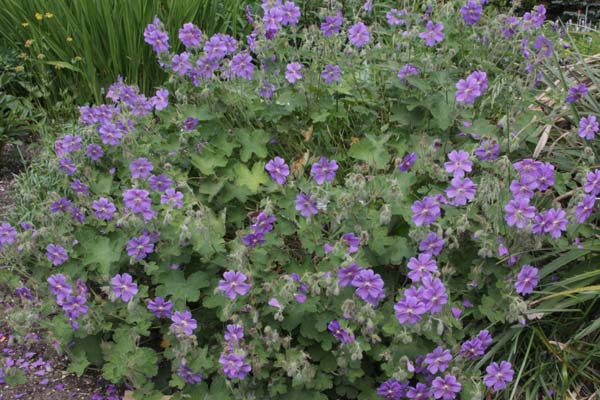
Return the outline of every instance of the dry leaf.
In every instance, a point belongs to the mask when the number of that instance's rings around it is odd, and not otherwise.
[[[308,161],[309,157],[309,151],[306,151],[306,152],[296,158],[292,161],[291,170],[292,173],[295,174],[302,170]]]
[[[134,396],[132,391],[125,391],[124,396],[122,400],[135,400]],[[164,396],[160,399],[163,400],[169,400],[173,397],[171,396]]]
[[[304,137],[305,142],[309,141],[311,139],[313,132],[313,126],[311,125],[305,130],[301,132],[303,137]]]

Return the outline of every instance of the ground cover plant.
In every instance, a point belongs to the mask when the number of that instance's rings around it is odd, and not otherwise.
[[[539,5],[522,17],[498,14],[481,2],[471,0],[432,6],[408,5],[404,10],[368,2],[330,3],[306,17],[294,2],[267,2],[246,12],[252,31],[243,43],[223,33],[208,36],[192,23],[182,25],[174,36],[158,17],[148,23],[142,36],[171,78],[151,94],[142,92],[124,77],[106,89],[106,103],[80,107],[80,125],[61,134],[54,144],[55,159],[49,167],[64,175],[49,191],[44,214],[3,223],[0,228],[3,264],[13,267],[1,273],[14,280],[15,274],[44,297],[45,322],[72,360],[72,371],[99,368],[105,379],[134,388],[141,399],[173,392],[176,398],[438,399],[564,395],[569,388],[555,383],[526,386],[528,354],[515,347],[546,314],[585,310],[586,326],[580,339],[597,333],[597,287],[595,207],[600,175],[594,164],[598,105],[591,82],[560,73],[568,40],[557,25],[545,24],[545,8]],[[576,370],[590,388],[598,383],[597,359],[587,356]],[[553,107],[531,107],[542,94],[552,101]],[[546,147],[539,140],[551,136],[556,140]],[[566,124],[552,126],[559,112]],[[173,52],[178,39],[186,50]],[[5,365],[3,375],[15,373]]]

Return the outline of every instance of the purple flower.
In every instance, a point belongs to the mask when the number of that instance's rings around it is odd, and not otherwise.
[[[178,334],[188,335],[192,335],[195,328],[197,328],[197,324],[196,320],[192,318],[191,312],[186,310],[186,311],[175,311],[171,317],[172,324],[171,327],[172,331]]]
[[[485,354],[487,346],[484,345],[480,338],[476,337],[471,339],[464,342],[461,346],[460,355],[468,360],[472,360]]]
[[[154,245],[151,241],[150,237],[144,234],[138,237],[134,237],[128,242],[126,247],[128,256],[133,257],[137,260],[141,260],[145,258],[149,254],[153,253],[154,249]]]
[[[179,31],[178,35],[179,39],[185,47],[190,48],[199,47],[202,41],[202,32],[197,26],[192,23],[185,23]]]
[[[327,64],[321,74],[321,77],[325,83],[330,84],[339,81],[340,77],[340,67],[337,65]]]
[[[350,27],[348,30],[348,36],[350,43],[357,47],[362,47],[366,44],[371,40],[369,29],[363,22],[358,22]]]
[[[407,398],[413,400],[427,400],[429,397],[429,393],[430,391],[428,386],[422,383],[418,383],[413,387],[408,387],[406,395]]]
[[[449,161],[444,164],[446,172],[453,174],[454,177],[464,177],[465,173],[472,171],[472,162],[469,160],[470,156],[467,152],[463,150],[458,151],[454,150],[448,154]]]
[[[246,283],[247,276],[241,272],[237,271],[227,271],[223,274],[224,280],[219,281],[218,289],[223,292],[224,292],[227,297],[233,300],[239,295],[246,295],[250,291],[251,285]]]
[[[354,233],[347,233],[342,236],[343,240],[348,247],[349,247],[348,252],[350,254],[357,252],[359,250],[360,242],[360,238],[354,235]]]
[[[431,254],[427,253],[422,253],[424,254],[419,254],[417,259],[413,257],[408,261],[407,267],[411,270],[408,274],[409,279],[414,282],[418,282],[426,276],[431,276],[431,274],[437,271],[437,265]]]
[[[384,283],[380,275],[375,273],[372,269],[363,269],[355,276],[351,283],[351,285],[357,288],[355,294],[365,301],[375,305],[385,296]]]
[[[547,58],[552,55],[553,45],[554,45],[552,41],[548,39],[543,35],[538,35],[533,43],[533,47],[538,50],[538,54],[539,58]]]
[[[76,172],[77,168],[76,166],[69,157],[64,157],[59,160],[59,166],[60,170],[67,174],[69,176],[73,175]]]
[[[436,399],[450,400],[456,398],[456,393],[459,393],[461,390],[461,384],[457,380],[455,376],[449,374],[442,377],[437,377],[432,381],[431,388],[431,395]]]
[[[281,305],[277,298],[272,298],[268,300],[268,305],[272,306],[270,307],[279,308],[277,309],[281,308]]]
[[[524,295],[532,293],[534,288],[536,287],[539,281],[538,273],[538,269],[529,265],[523,265],[517,277],[517,280],[515,284],[516,293]]]
[[[594,170],[589,172],[586,176],[586,180],[584,184],[584,191],[592,195],[597,196],[600,192],[600,170]]]
[[[300,212],[301,215],[307,218],[318,213],[318,210],[316,206],[316,201],[309,195],[303,193],[299,193],[296,198],[295,203],[295,209]]]
[[[466,4],[461,7],[460,11],[464,21],[468,25],[472,25],[476,24],[479,20],[481,16],[483,9],[481,5],[478,0],[468,0]]]
[[[71,188],[74,190],[76,194],[81,194],[85,196],[89,195],[90,191],[89,192],[89,187],[83,183],[78,179],[74,179],[71,183]]]
[[[243,326],[236,324],[228,324],[226,328],[227,330],[224,335],[224,339],[231,345],[240,343],[244,336],[244,330]]]
[[[530,206],[528,200],[524,199],[510,200],[504,209],[505,211],[505,220],[508,226],[515,226],[520,229],[524,229],[529,222],[534,218],[536,210],[534,206]]]
[[[402,82],[406,82],[406,78],[410,76],[415,76],[419,74],[420,73],[420,69],[414,65],[409,63],[403,66],[399,71],[397,75],[397,76]]]
[[[571,103],[576,102],[582,99],[582,98],[588,94],[588,90],[585,84],[584,83],[580,83],[570,88],[569,91],[567,98],[566,96],[566,101]]]
[[[562,231],[566,231],[568,222],[565,211],[559,208],[557,209],[550,209],[546,211],[543,215],[545,222],[544,227],[544,233],[550,233],[553,238],[558,238],[562,235]]]
[[[0,225],[0,248],[1,248],[7,245],[13,244],[16,240],[17,232],[15,228],[10,224],[5,222]]]
[[[419,250],[433,255],[434,256],[439,255],[442,250],[445,243],[444,239],[433,232],[429,232],[426,237],[426,238],[421,241],[419,245]]]
[[[64,298],[72,293],[72,286],[67,283],[67,278],[62,274],[56,274],[50,276],[47,280],[51,292],[58,298]]]
[[[471,75],[465,79],[461,79],[457,82],[455,86],[457,90],[455,94],[456,100],[458,102],[468,104],[472,104],[476,101],[474,100],[481,95],[481,90],[475,79]]]
[[[405,172],[411,169],[417,159],[417,154],[413,152],[414,153],[409,153],[404,156],[401,161],[397,166],[399,170]]]
[[[286,1],[280,8],[282,14],[281,21],[282,25],[297,25],[301,14],[300,9],[294,2],[290,1]]]
[[[330,15],[326,16],[324,21],[321,24],[321,30],[327,38],[340,32],[344,20],[340,11],[338,13],[334,15]]]
[[[196,118],[192,117],[187,117],[183,122],[183,127],[185,130],[190,131],[194,130],[197,126],[199,122],[200,121]]]
[[[529,201],[533,197],[534,193],[538,186],[538,183],[534,176],[528,175],[523,175],[520,179],[512,181],[509,188],[512,194],[512,198],[516,200],[524,200]]]
[[[51,204],[50,209],[51,213],[66,212],[68,211],[72,204],[72,202],[66,198],[64,197],[56,201]]]
[[[435,221],[441,214],[439,203],[434,197],[430,196],[426,196],[422,201],[415,201],[411,207],[413,213],[412,220],[416,226],[429,225]]]
[[[172,301],[167,301],[162,297],[157,297],[148,302],[147,309],[153,313],[158,318],[168,318],[171,316],[171,312],[173,305]]]
[[[590,140],[594,139],[595,135],[599,129],[599,125],[595,116],[591,114],[590,116],[581,118],[579,125],[579,136],[585,139]]]
[[[161,204],[167,204],[175,208],[181,209],[183,206],[183,197],[184,197],[182,193],[172,188],[170,188],[165,191],[165,194],[161,196]]]
[[[422,279],[423,289],[423,293],[422,298],[428,310],[429,311],[434,314],[440,312],[443,305],[447,304],[448,296],[445,287],[442,282],[439,278],[434,278],[431,276],[424,276]]]
[[[459,319],[463,312],[462,309],[454,307],[452,307],[451,310],[451,312],[454,318],[457,320]]]
[[[148,25],[145,29],[144,36],[145,42],[151,45],[156,53],[168,52],[169,48],[169,37],[167,33],[161,30],[162,26],[162,22],[155,16],[153,23]]]
[[[388,23],[389,24],[393,26],[396,25],[402,25],[406,24],[406,20],[402,18],[400,18],[408,14],[408,11],[405,9],[400,10],[396,9],[391,9],[386,15],[386,19]]]
[[[101,125],[98,129],[102,143],[112,146],[116,146],[119,145],[121,140],[124,135],[122,131],[112,122],[108,122]]]
[[[336,340],[343,344],[347,344],[353,342],[355,339],[352,333],[348,332],[347,330],[342,328],[338,320],[333,320],[328,323],[328,329],[332,334]]]
[[[97,161],[101,158],[102,158],[104,154],[100,145],[95,144],[91,144],[86,147],[86,156],[92,160]]]
[[[297,62],[293,62],[288,64],[287,65],[285,75],[286,80],[290,83],[294,83],[299,80],[302,79],[302,71],[303,65]]]
[[[481,142],[479,147],[476,148],[474,154],[482,161],[486,161],[493,160],[497,159],[499,155],[500,147],[496,141],[487,139]]]
[[[68,260],[68,256],[66,250],[62,246],[53,244],[49,244],[46,248],[46,255],[49,261],[51,261],[54,266],[58,266],[63,264]]]
[[[264,239],[265,235],[264,233],[258,233],[254,232],[249,234],[242,237],[242,240],[245,245],[251,248],[253,248],[257,246],[258,245],[266,243]]]
[[[517,17],[511,16],[505,18],[503,27],[502,28],[502,33],[504,38],[507,39],[511,37],[516,33],[516,29],[519,21]]]
[[[169,102],[168,100],[169,94],[168,90],[164,89],[158,89],[156,92],[155,96],[154,96],[149,100],[152,106],[157,110],[162,110],[166,108],[168,106]]]
[[[425,46],[433,46],[437,43],[442,41],[444,39],[444,35],[442,31],[444,27],[442,23],[440,22],[433,23],[432,21],[428,21],[426,25],[426,31],[420,33],[419,36],[421,39],[425,40]]]
[[[272,84],[268,82],[262,82],[258,90],[259,95],[264,98],[269,99],[272,97],[276,89],[275,85]]]
[[[126,302],[128,302],[138,293],[138,289],[137,284],[133,282],[132,276],[127,273],[123,273],[122,275],[120,274],[115,275],[111,280],[111,285],[116,299],[121,299]]]
[[[94,211],[95,216],[99,219],[108,221],[112,219],[116,211],[115,205],[106,198],[102,197],[92,203],[92,208]]]
[[[151,162],[150,162],[145,158],[138,158],[132,162],[129,166],[133,179],[147,179],[150,175],[150,174],[154,167]]]
[[[574,213],[579,223],[584,223],[591,215],[593,211],[595,205],[596,197],[593,195],[586,195],[575,207]]]
[[[351,284],[355,278],[363,269],[358,265],[353,263],[345,267],[340,268],[337,274],[338,281],[338,285],[341,289]]]
[[[281,185],[285,183],[290,172],[289,168],[284,159],[280,157],[276,156],[275,158],[271,160],[266,164],[265,168],[269,173],[273,181]]]
[[[422,319],[421,315],[427,312],[427,309],[420,299],[413,296],[408,296],[395,303],[394,308],[395,314],[398,320],[401,324],[408,323],[412,325],[416,323]]]
[[[185,359],[183,359],[178,369],[177,373],[185,382],[190,384],[194,384],[198,383],[202,381],[202,376],[198,373],[194,373],[192,369],[187,366]]]
[[[407,388],[408,386],[408,382],[400,382],[395,379],[389,379],[380,385],[377,390],[377,394],[381,397],[387,400],[398,400],[406,395]]]
[[[169,177],[164,174],[159,174],[161,175],[151,175],[148,180],[149,185],[152,190],[156,190],[162,192],[166,191],[171,186],[173,182],[172,181]]]
[[[151,209],[151,201],[149,198],[149,192],[145,190],[139,189],[129,189],[123,192],[123,199],[125,206],[125,211],[130,211],[134,213],[141,213],[146,221],[152,219],[156,213]]]
[[[465,205],[473,199],[475,195],[477,185],[472,182],[469,178],[464,178],[454,177],[451,181],[451,186],[446,189],[446,194],[449,199],[454,199],[454,205]]]
[[[243,78],[247,80],[252,80],[253,75],[255,68],[254,64],[252,62],[253,60],[251,55],[245,52],[236,54],[231,60],[230,63],[230,68],[232,73],[237,77]]]
[[[433,352],[426,354],[424,362],[427,366],[427,370],[432,374],[436,374],[444,371],[449,367],[449,363],[452,359],[452,354],[451,356],[450,350],[444,349],[439,346],[432,351]]]
[[[60,304],[67,315],[70,319],[75,319],[84,314],[88,313],[88,308],[86,305],[86,299],[84,295],[79,295],[73,296],[69,295],[61,299]]]
[[[219,357],[219,362],[223,367],[223,371],[226,376],[230,379],[244,379],[251,370],[250,365],[244,362],[245,360],[245,355],[243,354],[240,355],[232,353],[224,353]]]
[[[491,363],[486,369],[487,374],[484,377],[484,382],[487,387],[492,388],[497,391],[502,390],[506,388],[506,383],[512,381],[514,373],[511,363],[506,361],[501,361],[499,366],[496,362]]]
[[[310,173],[313,177],[316,183],[319,185],[323,184],[325,182],[331,182],[335,178],[336,172],[339,168],[335,160],[328,161],[325,157],[321,157],[319,162],[315,163],[312,165]]]

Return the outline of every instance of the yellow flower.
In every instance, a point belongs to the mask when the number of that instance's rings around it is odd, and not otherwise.
[[[27,22],[23,22],[22,21],[21,26],[25,27],[29,26],[29,23]]]
[[[49,12],[46,12],[44,16],[47,18],[53,18],[54,16],[55,15]]]
[[[73,41],[73,38],[69,36],[69,37],[66,38],[66,41],[70,43],[71,42]]]
[[[73,58],[72,62],[75,63],[82,60],[82,57],[78,56],[77,56]]]
[[[41,13],[37,12],[36,14],[35,12],[35,17],[37,20],[41,20],[43,19],[43,15]]]
[[[57,70],[60,70],[64,67],[58,64],[53,67]]]
[[[24,46],[27,47],[31,47],[32,43],[33,45],[34,40],[33,39],[29,39],[25,41]]]
[[[41,53],[40,52],[37,56],[38,59],[43,60],[45,57],[45,55]]]
[[[18,66],[16,66],[15,69],[16,72],[20,72],[24,71],[24,66],[20,65]]]
[[[18,56],[18,58],[22,59],[26,59],[28,58],[28,54],[23,52],[24,53],[20,53]]]

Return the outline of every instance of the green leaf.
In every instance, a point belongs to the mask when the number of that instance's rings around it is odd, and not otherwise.
[[[385,169],[390,159],[390,155],[386,148],[386,142],[388,141],[389,135],[384,135],[376,137],[367,134],[367,136],[352,146],[348,152],[349,156],[355,159],[367,162],[371,166],[375,167],[378,169]]]
[[[124,242],[117,236],[110,237],[91,234],[80,239],[80,244],[82,248],[81,254],[83,254],[82,263],[83,266],[92,266],[90,270],[96,270],[104,279],[108,279],[116,270],[111,270],[111,265],[119,261],[123,250]]]
[[[227,157],[219,151],[216,151],[212,149],[205,149],[199,154],[191,154],[191,161],[192,165],[198,169],[203,175],[210,175],[214,174],[216,168],[221,168],[226,166],[228,162]]]
[[[130,380],[134,386],[139,387],[143,386],[149,378],[153,377],[158,372],[158,358],[156,352],[150,348],[137,346],[138,336],[134,334],[127,328],[117,329],[113,337],[114,343],[108,344],[103,348],[106,361],[102,369],[104,377],[114,383],[120,382],[124,377]]]
[[[156,294],[159,296],[166,297],[171,296],[172,301],[176,303],[184,304],[188,302],[193,302],[198,300],[200,296],[200,288],[204,288],[209,286],[208,274],[202,271],[196,272],[186,279],[182,270],[170,270],[158,275],[156,280],[159,285],[156,290]]]
[[[235,184],[239,186],[244,186],[249,189],[250,193],[254,194],[258,193],[259,188],[261,184],[266,184],[269,182],[269,178],[265,172],[263,163],[258,162],[253,165],[252,170],[248,169],[245,165],[241,164],[237,164],[234,171],[236,177]]]
[[[196,118],[200,121],[208,121],[213,120],[219,117],[219,114],[213,111],[208,104],[204,104],[200,105],[187,105],[180,108],[180,112],[186,117],[192,117]]]
[[[6,370],[4,376],[5,383],[11,386],[23,385],[26,381],[26,376],[24,371],[18,368],[14,367]]]
[[[86,356],[85,351],[81,348],[79,348],[70,355],[71,361],[68,368],[68,372],[74,373],[78,376],[82,376],[86,369],[90,364]]]
[[[234,132],[235,137],[241,142],[240,158],[244,163],[248,161],[254,153],[258,158],[265,158],[267,155],[267,144],[270,138],[269,134],[262,130],[256,130],[252,131],[244,129],[239,129]]]

